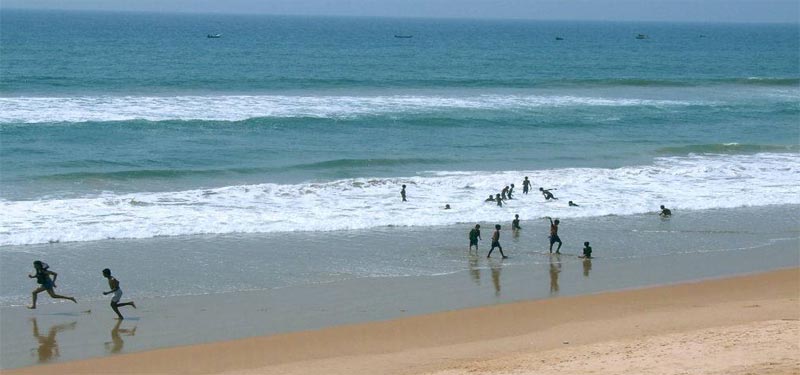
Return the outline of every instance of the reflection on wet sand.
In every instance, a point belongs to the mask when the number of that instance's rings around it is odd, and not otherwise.
[[[502,268],[502,261],[496,262],[492,260],[490,262],[490,266],[491,274],[496,296],[500,296],[501,287],[500,282],[500,275]]]
[[[106,350],[113,354],[119,353],[123,349],[124,343],[121,334],[125,334],[127,336],[134,336],[136,331],[136,325],[131,329],[121,329],[120,326],[123,320],[117,320],[115,325],[111,331],[111,335],[112,341],[104,343]]]
[[[471,256],[470,255],[468,264],[469,266],[470,275],[473,281],[478,285],[480,285],[480,270],[478,264],[479,257],[475,256]]]
[[[60,356],[58,345],[56,339],[56,335],[60,332],[74,329],[78,322],[76,321],[70,323],[54,325],[48,331],[47,335],[41,335],[36,317],[29,318],[32,323],[33,337],[38,341],[39,345],[38,349],[32,349],[37,350],[38,360],[39,363],[45,363]]]
[[[590,272],[592,268],[592,260],[589,258],[585,258],[583,261],[583,274],[585,277],[589,277]]]
[[[549,266],[550,278],[550,295],[553,296],[557,295],[559,291],[559,286],[558,282],[559,274],[561,271],[561,254],[554,254],[550,256]]]

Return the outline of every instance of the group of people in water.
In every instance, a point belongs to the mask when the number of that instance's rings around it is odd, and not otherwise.
[[[57,273],[49,269],[49,265],[37,259],[33,263],[35,274],[28,274],[29,278],[35,278],[39,285],[32,293],[32,304],[27,308],[36,310],[38,293],[47,292],[53,299],[65,299],[77,303],[74,297],[65,296],[55,293]],[[113,294],[110,304],[111,308],[120,320],[125,319],[119,311],[119,307],[128,306],[136,308],[134,301],[120,302],[123,294],[119,281],[112,275],[110,269],[106,268],[101,273],[107,279],[110,290],[104,291],[103,295]],[[553,254],[553,245],[558,244],[555,253],[560,255],[560,250],[563,244],[558,234],[560,220],[546,217],[550,222],[549,243],[549,252]],[[502,206],[503,201],[513,199],[514,184],[507,185],[494,197],[490,195],[486,201],[496,202],[498,206]],[[501,224],[496,224],[492,236],[490,249],[487,255],[488,259],[496,248],[499,252],[502,258],[507,258],[500,244],[500,236]],[[476,224],[468,233],[470,253],[474,245],[476,253],[478,250],[478,242],[481,238],[480,225]],[[587,240],[584,244],[581,258],[592,259],[592,248]],[[558,200],[551,191],[556,189],[545,189],[540,186],[539,190],[546,200]],[[512,221],[512,232],[521,230],[519,215],[515,213],[515,217]],[[522,183],[524,195],[529,193],[531,186],[531,181],[525,176]],[[672,211],[661,204],[660,217],[667,218],[672,215]],[[402,185],[401,196],[403,202],[407,201],[406,185]],[[569,206],[579,206],[573,202],[569,201]],[[444,209],[450,209],[449,203]]]
[[[545,218],[550,221],[549,244],[549,252],[553,254],[553,245],[558,244],[555,253],[560,255],[560,250],[563,244],[558,234],[560,220],[556,219],[554,220],[549,216]],[[503,201],[514,199],[513,196],[515,185],[513,183],[504,187],[501,192],[494,195],[489,195],[485,202],[496,202],[497,206],[503,207]],[[502,227],[500,224],[496,224],[495,229],[492,235],[491,246],[486,258],[489,258],[495,249],[498,249],[503,259],[509,258],[504,254],[500,241],[500,231]],[[478,249],[478,242],[481,238],[480,225],[476,224],[468,233],[469,243],[469,251],[471,252],[474,245],[476,253]],[[582,250],[582,254],[578,258],[592,259],[592,249],[590,242],[586,241]],[[547,189],[540,187],[539,190],[546,201],[554,200],[558,200],[551,191],[555,188]],[[531,189],[531,182],[526,175],[522,182],[523,190],[523,194],[528,194]],[[666,219],[672,215],[672,211],[661,204],[659,216]],[[519,231],[521,228],[519,224],[519,215],[515,213],[515,217],[512,221],[512,231]],[[402,185],[401,194],[402,201],[406,203],[406,185]],[[579,205],[570,200],[567,206],[574,207],[579,207]],[[450,205],[446,204],[445,209],[451,209]]]
[[[77,303],[75,297],[63,296],[55,293],[57,273],[49,269],[49,265],[39,260],[32,262],[36,273],[27,275],[30,278],[35,278],[39,286],[32,293],[32,304],[27,308],[32,309],[36,309],[37,299],[38,294],[46,291],[53,299],[65,299]],[[123,293],[119,282],[111,273],[110,269],[107,268],[102,270],[102,275],[107,279],[110,290],[103,292],[103,295],[113,294],[110,305],[112,309],[117,315],[119,320],[124,319],[118,307],[129,306],[136,308],[134,301],[124,302],[120,302]]]

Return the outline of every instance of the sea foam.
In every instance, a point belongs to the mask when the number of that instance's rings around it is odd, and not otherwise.
[[[412,113],[435,113],[439,111],[466,110],[521,110],[545,107],[580,106],[685,106],[703,104],[696,101],[639,99],[633,98],[609,98],[586,96],[497,95],[453,96],[432,95],[426,96],[403,95],[389,96],[292,96],[270,95],[240,96],[167,96],[161,97],[127,96],[43,97],[0,98],[0,123],[41,123],[142,120],[155,121],[178,120],[201,120],[234,121],[265,117],[287,118],[298,117],[325,118],[350,118],[360,116]]]
[[[800,204],[800,153],[760,153],[749,155],[695,155],[658,158],[653,164],[612,169],[582,168],[497,172],[431,171],[408,177],[346,179],[326,182],[294,184],[264,184],[169,192],[144,192],[133,194],[105,194],[77,199],[52,199],[29,201],[0,200],[0,246],[46,243],[56,241],[87,241],[117,238],[140,238],[200,234],[349,230],[388,226],[424,226],[482,222],[505,222],[516,213],[526,220],[550,215],[563,218],[639,214],[658,210],[659,204],[665,204],[678,214],[683,210],[726,208],[783,204]],[[512,182],[516,185],[515,198],[501,208],[482,201]],[[544,202],[538,191],[539,186],[553,189],[558,201]],[[522,179],[525,175],[533,181],[534,190],[527,196],[522,194]],[[400,184],[408,184],[408,202],[400,202]],[[574,200],[581,207],[567,207],[567,200]],[[443,210],[445,204],[451,204],[452,210]]]

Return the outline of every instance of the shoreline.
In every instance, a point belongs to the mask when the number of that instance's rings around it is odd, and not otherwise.
[[[8,374],[24,374],[50,370],[66,373],[214,373],[218,374],[295,373],[454,373],[475,372],[464,367],[466,363],[491,369],[490,357],[516,355],[513,363],[526,362],[519,358],[560,348],[650,337],[707,329],[718,329],[772,321],[785,322],[794,327],[800,314],[798,307],[800,267],[777,271],[670,285],[568,297],[508,303],[427,314],[391,320],[345,325],[313,330],[162,349],[47,365],[34,366],[1,371]]]

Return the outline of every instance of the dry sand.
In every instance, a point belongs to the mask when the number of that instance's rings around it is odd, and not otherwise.
[[[755,275],[593,295],[523,302],[439,313],[394,320],[336,327],[320,330],[164,349],[6,371],[3,374],[145,373],[284,374],[601,374],[800,374],[800,271],[796,268]]]

